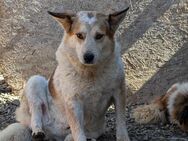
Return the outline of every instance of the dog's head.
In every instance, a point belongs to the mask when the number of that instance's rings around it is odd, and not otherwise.
[[[128,9],[128,8],[122,11],[107,15],[93,11],[82,11],[75,14],[69,11],[67,12],[59,13],[49,12],[50,16],[51,15],[61,24],[65,31],[63,40],[65,48],[67,48],[71,53],[74,60],[79,60],[80,63],[84,65],[95,65],[101,63],[99,62],[103,62],[111,56],[113,51],[114,51],[114,34],[119,25],[125,16]]]

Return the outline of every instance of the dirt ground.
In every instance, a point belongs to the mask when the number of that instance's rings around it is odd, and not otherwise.
[[[15,121],[14,116],[14,112],[19,103],[19,94],[23,87],[25,81],[33,74],[41,74],[48,77],[56,65],[55,56],[55,52],[60,42],[63,35],[63,31],[57,23],[48,15],[46,11],[59,11],[63,9],[72,9],[73,11],[86,10],[93,10],[102,11],[106,13],[124,8],[129,5],[130,9],[125,19],[121,25],[117,33],[117,37],[122,45],[122,56],[123,60],[126,65],[126,78],[128,93],[128,105],[127,110],[128,114],[127,121],[129,133],[132,140],[138,141],[142,141],[146,140],[151,141],[184,141],[188,140],[188,135],[182,132],[175,126],[170,124],[164,125],[137,125],[130,116],[131,109],[138,105],[142,104],[159,95],[164,94],[170,85],[179,81],[188,81],[188,4],[188,0],[105,0],[101,1],[95,0],[32,0],[28,1],[22,0],[0,0],[0,76],[2,73],[6,81],[12,88],[12,92],[8,91],[0,91],[0,128],[2,129],[9,124]],[[114,123],[114,112],[110,111],[107,115],[107,132],[100,140],[110,141],[114,139],[115,134]],[[1,86],[6,84],[0,84]]]

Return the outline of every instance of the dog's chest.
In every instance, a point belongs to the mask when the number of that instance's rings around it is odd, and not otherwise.
[[[111,92],[115,90],[118,86],[119,85],[118,76],[119,75],[108,72],[106,72],[94,78],[90,78],[84,77],[77,75],[71,74],[73,75],[67,76],[69,75],[62,77],[62,78],[59,82],[61,87],[61,91],[62,95],[67,96],[79,95],[80,97],[85,99],[99,97],[99,98],[104,96],[106,95],[110,95]]]
[[[101,107],[102,103],[105,107],[107,103],[109,103],[110,100],[115,90],[116,84],[112,82],[115,80],[111,80],[112,83],[107,83],[111,81],[107,80],[103,79],[104,80],[99,80],[92,82],[88,82],[86,87],[83,87],[82,91],[81,89],[79,95],[84,104],[86,108],[90,108],[90,110],[96,109],[96,111],[99,104]]]
[[[95,112],[99,112],[100,115],[100,109],[102,114],[109,105],[111,100],[114,93],[118,90],[120,83],[119,75],[116,70],[108,70],[98,76],[94,78],[89,78],[80,76],[73,73],[71,73],[68,75],[64,75],[64,77],[59,77],[59,91],[63,98],[64,99],[71,99],[75,97],[82,101],[86,110],[86,111]]]

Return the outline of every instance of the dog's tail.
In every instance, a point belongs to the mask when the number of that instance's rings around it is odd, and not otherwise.
[[[169,111],[168,110],[169,96],[170,96],[175,92],[177,88],[177,84],[174,84],[167,92],[165,95],[160,96],[160,97],[155,99],[151,104],[147,105],[140,106],[133,110],[133,117],[137,123],[144,124],[148,123],[152,123],[163,122],[164,123],[168,121],[169,119],[169,114],[168,116]]]
[[[166,94],[155,100],[150,104],[148,105],[140,106],[133,110],[133,118],[134,118],[136,122],[143,124],[144,123],[148,123],[165,122],[169,120],[169,121],[178,125],[182,130],[187,131],[188,131],[188,82],[186,83],[177,83],[171,86],[169,90],[168,90]]]
[[[133,110],[133,117],[135,120],[137,122],[142,124],[151,123],[163,122],[164,123],[168,121],[169,119],[169,114],[171,106],[169,106],[169,103],[173,103],[169,100],[173,98],[171,98],[177,90],[180,84],[179,83],[172,85],[166,93],[165,95],[160,96],[160,97],[155,99],[151,104],[137,107],[137,108]]]
[[[164,123],[167,121],[166,114],[166,108],[161,108],[161,105],[158,103],[150,103],[152,104],[140,106],[133,110],[133,114],[132,115],[136,122],[142,124],[153,123],[157,123],[161,121]]]
[[[8,126],[8,127],[1,131],[0,132],[0,141],[31,141],[32,137],[31,130],[27,127],[19,123],[15,123]]]

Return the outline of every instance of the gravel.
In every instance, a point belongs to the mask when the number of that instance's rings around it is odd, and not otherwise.
[[[0,75],[0,130],[7,126],[8,125],[12,123],[16,122],[15,117],[15,111],[17,107],[18,107],[20,102],[19,101],[18,96],[15,96],[12,92],[11,94],[12,90],[11,86],[7,83],[2,75]]]
[[[132,118],[131,117],[131,112],[137,105],[128,105],[130,106],[126,108],[127,110],[127,117],[126,117],[128,132],[131,139],[131,141],[188,141],[188,134],[184,132],[182,132],[177,126],[167,123],[169,124],[161,124],[163,123],[155,124],[150,124],[142,125],[135,123],[134,119]],[[114,141],[115,139],[115,128],[114,130],[115,124],[115,114],[113,110],[106,114],[106,119],[107,123],[106,127],[107,131],[106,131],[105,135],[101,136],[98,140],[99,141]]]

